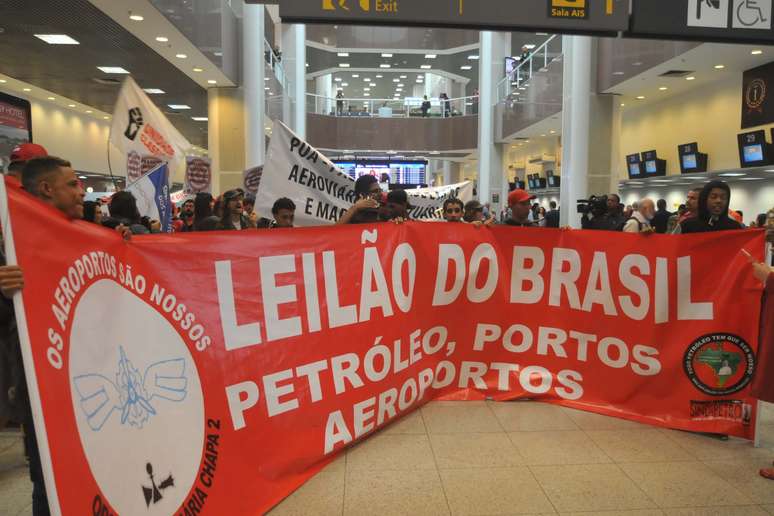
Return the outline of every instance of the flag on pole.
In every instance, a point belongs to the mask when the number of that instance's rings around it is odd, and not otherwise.
[[[110,142],[125,156],[127,167],[127,184],[136,181],[146,173],[163,161],[170,164],[170,177],[184,166],[186,153],[192,146],[164,115],[161,111],[131,77],[127,77],[122,86],[114,110],[110,136]]]
[[[172,210],[170,192],[168,184],[168,164],[162,164],[136,181],[128,185],[126,189],[134,195],[140,215],[160,222],[162,232],[168,233],[172,232]]]

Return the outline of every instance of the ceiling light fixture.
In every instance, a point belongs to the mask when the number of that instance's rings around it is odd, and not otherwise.
[[[725,66],[721,64],[717,64],[719,65],[715,65],[714,68],[718,70],[721,70],[725,68]]]
[[[358,78],[361,76],[358,74],[352,74],[352,78]]]
[[[379,74],[378,74],[374,77],[379,78],[383,78],[383,75]]]
[[[370,93],[366,93],[368,92],[364,93],[365,98],[366,97],[370,97]]]
[[[537,46],[534,44],[527,44],[523,47],[529,50],[531,50],[535,48]]]
[[[94,112],[91,110],[86,110],[85,113],[90,114]]]
[[[191,117],[192,120],[199,122],[204,122],[208,121],[208,117]]]
[[[217,84],[217,81],[212,79],[207,80],[207,83],[213,85],[213,84]]]
[[[130,72],[122,67],[110,66],[98,66],[97,68],[104,73],[109,74],[129,74]]]
[[[389,58],[393,57],[393,54],[391,53],[383,53],[382,52],[381,57],[385,58]]]
[[[130,14],[129,18],[134,21],[143,21],[144,19],[144,17],[140,15],[136,14]]]
[[[188,56],[186,54],[182,53],[177,53],[175,57],[181,59],[186,59]]]
[[[639,100],[643,100],[647,97],[641,95],[639,96],[637,96],[636,99]]]
[[[371,82],[372,82],[370,78],[364,78],[364,82],[370,83]]]
[[[477,60],[479,59],[479,55],[469,55],[468,58],[470,60]]]
[[[57,99],[54,97],[50,96],[46,98],[51,101],[55,101]]]
[[[164,94],[165,92],[166,91],[156,88],[143,88],[144,89],[142,90],[148,94]]]
[[[349,57],[350,54],[347,52],[340,52],[336,54],[338,55],[336,56],[341,57]]]
[[[756,49],[751,51],[751,55],[760,55],[764,52],[762,50]]]
[[[695,77],[693,76],[688,76],[690,77],[686,77],[687,82],[688,81],[691,81],[695,80]]]
[[[380,68],[391,68],[391,65],[389,64],[380,64]]]
[[[435,59],[437,58],[437,54],[426,54],[425,57],[425,59]]]
[[[345,82],[346,83],[342,83],[341,86],[344,87],[348,87],[349,85],[349,84]]]
[[[730,172],[728,173],[718,174],[722,177],[739,177],[747,175],[744,173],[738,173]]]
[[[659,87],[660,92],[661,91],[665,91],[668,90],[668,87],[667,87],[661,86],[663,87]]]
[[[420,69],[430,69],[433,67],[430,65],[421,65]]]
[[[339,77],[338,77],[333,80],[336,82],[341,82],[343,79]]]
[[[617,71],[613,72],[613,75],[616,76],[620,76],[624,75],[624,72],[620,71]]]
[[[103,116],[103,120],[109,120],[110,117],[108,116]]]
[[[197,67],[195,67],[191,70],[194,72],[202,72],[203,70],[204,69]]]
[[[76,106],[75,104],[68,104],[68,107],[73,108],[77,107]]]
[[[348,63],[339,63],[339,67],[344,68],[349,68],[350,66],[350,64]]]
[[[405,75],[400,75],[399,78],[401,79],[405,79],[408,77]]]
[[[472,68],[473,67],[468,65],[464,65],[459,68],[462,70],[471,70]]]
[[[168,104],[168,107],[174,110],[186,110],[191,109],[190,106],[183,104]]]
[[[625,107],[626,104],[625,103],[621,103],[620,106],[621,107]]]
[[[396,79],[398,78],[392,80],[394,81],[392,82],[396,83],[400,83],[400,79]]]
[[[54,45],[77,45],[80,43],[71,37],[65,34],[35,34],[34,36],[39,39],[49,44]]]
[[[23,88],[23,91],[25,92],[29,92],[32,90],[29,88]]]
[[[154,39],[158,42],[165,43],[169,41],[169,40],[167,37],[163,36],[158,36]]]

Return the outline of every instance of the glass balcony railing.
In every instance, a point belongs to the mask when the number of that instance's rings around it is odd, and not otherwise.
[[[329,97],[312,94],[306,94],[306,108],[308,113],[339,117],[407,117],[446,118],[460,116],[478,115],[479,96],[471,96],[451,99],[445,98],[433,98],[425,101],[423,97],[407,97],[400,99],[351,98],[339,97]]]
[[[502,102],[512,98],[518,95],[529,87],[530,81],[536,73],[547,71],[549,64],[562,56],[562,41],[560,36],[553,35],[541,45],[532,51],[527,58],[520,61],[497,86],[497,101]]]

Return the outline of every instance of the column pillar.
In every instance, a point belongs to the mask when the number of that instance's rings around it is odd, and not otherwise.
[[[315,78],[315,92],[319,97],[315,99],[315,112],[319,114],[329,115],[333,108],[333,105],[331,100],[334,96],[333,91],[333,79],[332,74],[326,74]]]
[[[266,147],[264,127],[265,103],[264,77],[265,73],[264,62],[264,44],[265,10],[263,5],[245,4],[243,14],[243,42],[242,46],[243,60],[242,66],[243,74],[242,88],[244,96],[244,134],[245,148],[244,152],[246,168],[261,165],[265,162]]]
[[[454,183],[452,180],[452,165],[450,161],[446,160],[443,163],[443,185],[449,185]]]
[[[507,202],[508,183],[504,180],[503,165],[503,146],[495,142],[494,108],[497,97],[497,83],[506,76],[503,63],[506,56],[510,54],[511,38],[510,33],[483,31],[480,33],[479,108],[479,133],[478,144],[479,152],[478,197],[482,204],[490,203],[492,212],[497,214]]]
[[[561,224],[579,228],[580,220],[576,208],[578,199],[586,199],[592,194],[600,195],[611,193],[613,178],[610,146],[605,145],[592,145],[590,136],[593,132],[595,142],[612,142],[615,136],[613,130],[615,97],[608,95],[597,95],[596,90],[596,79],[590,71],[596,70],[596,39],[586,36],[563,36],[564,59],[563,92],[561,201]]]
[[[209,88],[208,93],[208,153],[212,163],[212,192],[214,196],[228,190],[242,185],[242,171],[248,168],[246,161],[248,142],[245,132],[245,125],[246,119],[245,113],[244,90],[240,88]]]
[[[290,85],[289,92],[293,106],[292,115],[289,120],[290,126],[296,134],[302,138],[306,138],[306,61],[305,24],[289,24],[282,27],[283,34],[282,63]]]

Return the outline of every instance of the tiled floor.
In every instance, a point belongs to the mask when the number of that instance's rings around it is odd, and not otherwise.
[[[774,482],[759,478],[757,470],[774,462],[774,404],[763,408],[763,448],[755,449],[748,442],[732,439],[724,441],[688,433],[657,429],[635,423],[540,403],[434,402],[349,450],[273,510],[271,516],[292,515],[510,515],[523,514],[677,516],[739,516],[774,515]],[[30,515],[30,486],[18,434],[0,431],[0,516]]]

